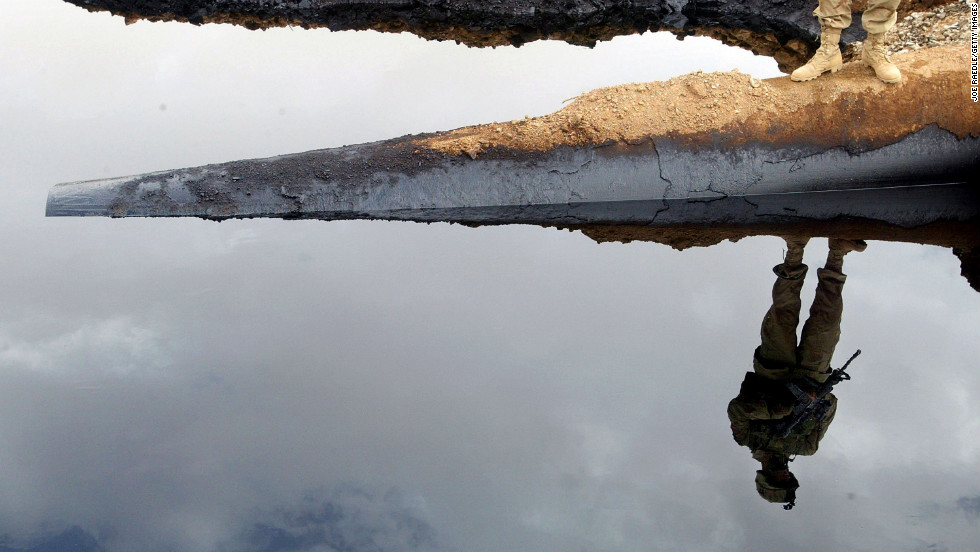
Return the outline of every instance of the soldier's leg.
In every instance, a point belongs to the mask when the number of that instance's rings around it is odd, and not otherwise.
[[[777,277],[772,290],[772,305],[764,317],[761,328],[761,344],[755,351],[754,367],[756,372],[765,377],[773,379],[785,379],[789,377],[796,360],[797,337],[796,333],[801,309],[800,293],[808,267],[802,263],[803,248],[807,240],[787,240],[788,251],[785,262],[775,266],[773,270]]]
[[[885,45],[885,33],[895,24],[897,17],[897,10],[900,0],[870,0],[867,8],[862,16],[862,25],[868,32],[868,36],[863,46],[861,59],[865,64],[873,69],[880,80],[887,83],[898,83],[901,79],[901,72],[891,61],[887,53]]]
[[[850,251],[863,251],[866,245],[863,241],[830,239],[830,250],[825,267],[818,270],[818,285],[808,318],[801,333],[798,355],[799,365],[797,376],[805,376],[822,383],[829,376],[831,359],[840,337],[840,325],[843,307],[842,300],[842,290],[847,277],[842,272],[843,257]]]
[[[827,28],[843,30],[849,27],[852,21],[851,8],[851,0],[819,0],[818,7],[813,13],[819,20],[822,28]]]
[[[862,15],[862,27],[870,34],[884,34],[895,25],[897,18],[897,9],[901,0],[869,0],[867,8]]]

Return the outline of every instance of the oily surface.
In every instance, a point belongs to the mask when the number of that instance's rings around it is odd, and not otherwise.
[[[774,57],[785,72],[804,62],[815,50],[819,30],[811,13],[814,7],[813,0],[783,0],[776,2],[761,0],[498,0],[491,2],[479,0],[293,0],[65,0],[90,10],[106,10],[126,18],[127,23],[139,20],[189,22],[194,24],[227,23],[254,29],[289,26],[308,28],[324,27],[334,30],[371,30],[396,33],[409,32],[430,40],[450,40],[476,47],[519,45],[537,40],[559,40],[587,46],[622,35],[663,30],[682,36],[693,34],[709,34],[759,54]],[[857,26],[844,33],[843,43],[848,44],[863,37]],[[861,10],[860,0],[853,9]]]
[[[819,28],[811,13],[816,4],[815,0],[783,0],[774,3],[763,0],[718,1],[714,0],[495,0],[489,3],[482,0],[347,0],[225,0],[65,0],[90,10],[105,10],[124,17],[128,23],[140,20],[189,22],[194,24],[223,23],[239,25],[252,29],[291,26],[307,28],[326,27],[335,30],[373,30],[383,32],[409,32],[430,40],[450,40],[476,47],[517,45],[541,39],[556,40],[587,46],[622,35],[664,30],[680,36],[703,35],[774,58],[783,72],[789,72],[805,62],[817,47]],[[910,12],[951,4],[951,0],[903,0],[899,7],[900,19]],[[865,36],[857,22],[843,33],[845,60],[854,54],[852,44]],[[867,0],[852,0],[852,10],[858,20]]]

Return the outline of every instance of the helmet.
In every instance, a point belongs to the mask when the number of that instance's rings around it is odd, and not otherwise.
[[[764,471],[758,470],[755,480],[757,491],[761,497],[770,502],[775,503],[785,503],[784,509],[792,509],[795,505],[796,491],[799,487],[798,480],[790,472],[790,480],[783,482],[779,482],[774,479],[769,477]]]

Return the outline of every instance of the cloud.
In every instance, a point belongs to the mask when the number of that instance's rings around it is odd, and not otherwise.
[[[0,537],[0,552],[104,552],[104,549],[100,546],[96,537],[77,526],[72,526],[60,532],[53,532],[31,538],[24,542],[17,542],[7,537]]]
[[[235,540],[218,545],[218,551],[229,552],[421,552],[445,550],[438,545],[435,530],[421,518],[419,512],[405,503],[400,490],[391,489],[384,493],[377,493],[355,486],[344,486],[328,490],[322,489],[306,493],[299,503],[280,506],[270,510],[256,512],[254,518]]]
[[[903,527],[917,500],[947,504],[975,486],[977,405],[978,303],[947,250],[878,243],[849,260],[842,355],[864,348],[852,381],[840,391],[840,412],[817,456],[796,462],[803,488],[797,509],[789,515],[758,498],[752,481],[756,464],[731,438],[724,410],[750,364],[782,245],[777,238],[754,238],[681,252],[651,243],[596,244],[579,234],[531,227],[480,228],[376,222],[43,219],[44,194],[53,182],[118,175],[364,141],[554,109],[586,88],[657,77],[667,66],[655,61],[682,44],[691,64],[727,69],[746,56],[696,38],[680,43],[643,34],[585,51],[552,43],[482,51],[394,36],[142,23],[126,27],[119,18],[96,16],[57,0],[13,0],[7,13],[17,29],[0,58],[0,115],[12,132],[0,133],[0,180],[7,184],[0,209],[0,530],[11,537],[5,545],[26,548],[75,526],[112,552],[338,549],[343,546],[456,549],[468,552],[603,550],[689,550],[835,549],[862,542],[867,550],[892,550],[932,536]],[[949,523],[950,533],[975,539],[975,520]],[[167,56],[177,56],[165,87],[152,79]],[[810,263],[821,263],[825,241],[808,245]],[[395,485],[414,498],[393,499],[384,490]]]
[[[13,368],[48,373],[60,373],[68,377],[82,377],[117,376],[137,372],[146,377],[153,377],[170,362],[157,330],[140,325],[130,316],[120,315],[102,319],[87,317],[77,321],[73,327],[64,327],[51,333],[50,325],[45,335],[22,335],[33,333],[25,324],[6,328],[0,325],[0,365]]]

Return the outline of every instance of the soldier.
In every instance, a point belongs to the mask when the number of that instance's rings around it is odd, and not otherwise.
[[[837,399],[830,393],[825,398],[831,404],[822,419],[809,419],[796,425],[786,437],[780,437],[776,429],[777,422],[791,413],[796,400],[785,384],[789,382],[800,382],[799,387],[806,389],[826,381],[831,373],[830,362],[839,339],[842,308],[842,290],[846,277],[842,272],[843,257],[850,251],[863,251],[867,244],[861,240],[829,239],[830,249],[824,269],[818,269],[818,285],[815,297],[798,343],[796,331],[799,321],[801,305],[800,294],[808,268],[802,261],[804,248],[809,239],[786,239],[787,253],[784,262],[773,268],[777,278],[772,291],[773,303],[763,320],[761,331],[761,344],[754,352],[753,365],[754,371],[746,373],[738,396],[729,403],[728,412],[734,439],[740,445],[751,448],[753,458],[762,463],[756,477],[757,492],[769,502],[789,503],[783,508],[790,509],[795,503],[795,493],[800,484],[787,467],[792,455],[814,455],[835,414]]]
[[[821,27],[820,46],[815,55],[803,66],[795,70],[791,75],[793,81],[808,81],[816,78],[827,71],[836,72],[842,68],[842,57],[839,45],[842,30],[851,26],[851,0],[819,0],[818,8],[813,12],[820,22]],[[900,72],[887,55],[885,47],[885,33],[895,24],[897,17],[896,13],[900,0],[868,0],[867,8],[862,15],[862,26],[869,33],[862,49],[861,60],[875,71],[878,78],[886,83],[898,83],[901,79]]]

